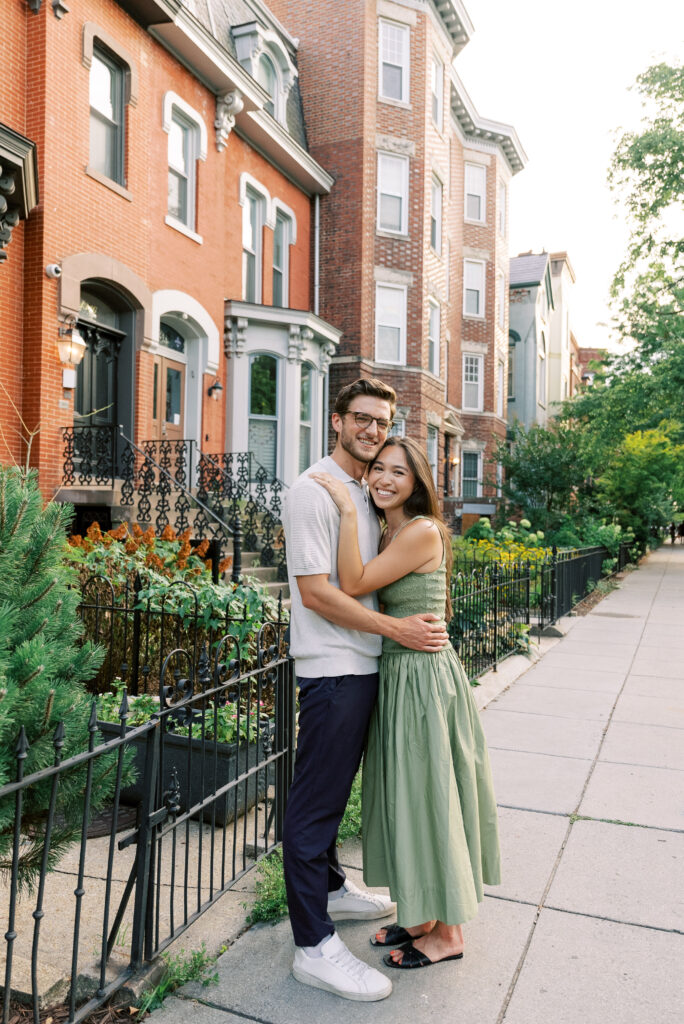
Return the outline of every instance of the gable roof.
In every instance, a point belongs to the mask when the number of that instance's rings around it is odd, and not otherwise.
[[[510,287],[519,287],[537,285],[541,283],[546,273],[549,262],[549,253],[543,252],[538,254],[528,253],[511,258],[510,263],[509,283]]]

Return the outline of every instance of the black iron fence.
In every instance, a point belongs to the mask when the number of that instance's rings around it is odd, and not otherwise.
[[[266,471],[250,452],[209,455],[201,451],[195,441],[187,439],[147,440],[137,445],[113,426],[78,425],[63,428],[63,485],[67,487],[120,486],[120,515],[161,532],[169,524],[180,534],[190,526],[195,539],[215,539],[220,546],[222,558],[232,548],[234,562],[240,559],[239,545],[249,551],[259,552],[261,566],[276,568],[279,582],[287,579],[284,536],[281,524],[282,500],[285,485]]]
[[[570,611],[602,577],[624,568],[630,559],[627,546],[622,544],[615,560],[603,546],[552,553],[538,558],[501,563],[491,560],[475,562],[463,557],[455,560],[451,584],[453,615],[449,628],[449,634],[469,677],[475,678],[510,655],[529,651],[529,636],[531,628],[540,633]]]
[[[295,718],[294,679],[290,660],[282,654],[282,621],[264,624],[256,639],[254,668],[245,672],[238,641],[229,635],[199,651],[177,647],[167,654],[161,667],[158,708],[147,723],[129,728],[129,701],[124,693],[115,725],[98,722],[95,703],[90,716],[88,749],[63,761],[61,755],[68,720],[55,730],[53,763],[25,776],[24,768],[29,749],[23,726],[16,745],[14,780],[0,788],[0,809],[13,808],[13,840],[6,869],[7,918],[2,1022],[8,1024],[15,1000],[31,1004],[36,1024],[46,992],[66,991],[69,1023],[77,1024],[119,990],[144,961],[151,961],[280,841],[286,797],[292,774]],[[51,864],[51,846],[64,824],[56,813],[60,787],[71,773],[78,773],[81,795],[79,840],[63,862]],[[114,798],[104,818],[93,819],[93,780],[105,764],[115,775]],[[40,824],[23,822],[27,793],[36,786],[50,787],[49,806]],[[42,836],[37,886],[31,891],[21,888],[22,864],[29,845],[35,847],[37,826]],[[227,721],[234,736],[230,743],[220,740]],[[61,972],[64,984],[55,988],[53,977]],[[45,952],[46,933],[53,938],[48,956]]]

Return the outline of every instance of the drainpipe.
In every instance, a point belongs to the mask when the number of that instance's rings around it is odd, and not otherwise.
[[[319,316],[319,280],[320,258],[320,194],[315,194],[314,221],[314,314]]]

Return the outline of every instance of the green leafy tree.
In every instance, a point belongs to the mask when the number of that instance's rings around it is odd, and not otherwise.
[[[504,466],[505,476],[502,491],[508,510],[506,514],[521,512],[530,520],[535,529],[551,530],[568,512],[577,507],[585,486],[585,448],[581,429],[566,422],[553,421],[546,427],[533,424],[527,432],[519,423],[512,427],[512,445],[500,444],[495,458]]]
[[[22,754],[24,776],[54,764],[56,756],[63,759],[88,748],[91,703],[83,685],[97,672],[104,653],[90,643],[81,643],[82,628],[77,615],[78,590],[69,588],[75,577],[74,571],[64,566],[63,555],[71,509],[54,503],[44,504],[34,475],[0,465],[0,787],[17,779],[17,753]],[[19,883],[30,886],[39,874],[44,848],[45,825],[51,792],[51,779],[31,786],[24,791]],[[48,864],[50,868],[79,833],[82,824],[85,769],[65,771],[59,782]],[[6,873],[11,867],[15,814],[15,797],[0,799],[0,872]],[[97,758],[92,789],[94,810],[110,797],[114,784],[113,758]]]
[[[651,528],[661,528],[671,521],[679,504],[684,502],[684,444],[674,444],[663,428],[645,431],[637,431],[626,436],[608,468],[601,478],[599,489],[613,512],[627,528],[631,528],[642,547],[647,544]]]

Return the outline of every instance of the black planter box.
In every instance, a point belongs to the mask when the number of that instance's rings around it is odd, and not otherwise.
[[[180,814],[195,805],[228,783],[257,765],[257,753],[261,762],[266,756],[266,746],[272,742],[274,731],[273,722],[262,723],[259,740],[260,752],[255,741],[248,743],[242,737],[239,743],[228,744],[202,740],[167,732],[163,735],[159,769],[163,772],[161,792],[168,790],[172,778],[172,768],[176,769],[179,787]],[[248,777],[215,801],[215,823],[222,826],[231,822],[264,798],[266,789],[266,775],[271,786],[274,782],[275,774],[274,766],[270,765]],[[121,791],[121,803],[133,805],[142,803],[146,740],[144,736],[132,741],[136,781]],[[120,737],[120,727],[114,723],[98,721],[98,728],[105,741]],[[212,804],[208,803],[203,810],[203,822],[208,825],[212,819]],[[188,748],[190,744],[191,749],[190,782],[188,786]]]

